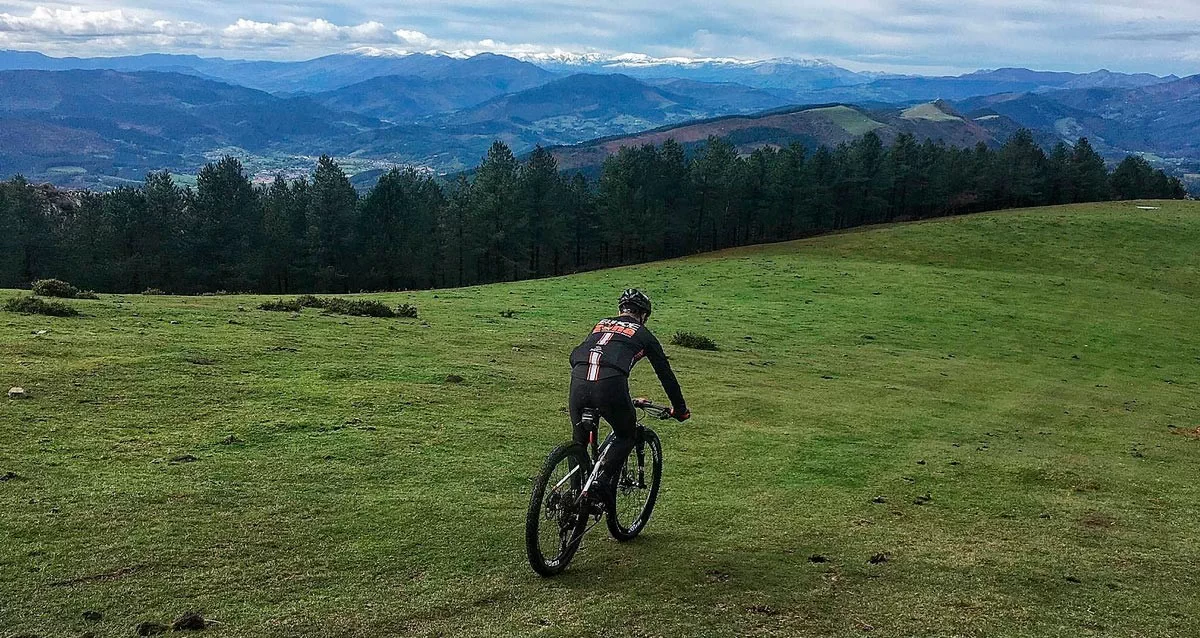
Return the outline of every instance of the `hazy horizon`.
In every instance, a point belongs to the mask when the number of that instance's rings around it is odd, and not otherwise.
[[[0,0],[0,49],[34,51],[55,57],[101,57],[161,53],[254,60],[303,60],[362,47],[410,51],[491,52],[525,58],[572,54],[612,55],[634,53],[657,57],[762,59],[775,58],[821,59],[851,70],[937,75],[1007,67],[1083,72],[1105,68],[1115,72],[1190,75],[1200,73],[1200,5],[1173,0],[1124,1],[965,0],[950,7],[931,0],[857,0],[792,2],[768,0],[748,4],[700,4],[668,0],[650,5],[620,0],[599,6],[567,0],[516,6],[491,0],[460,0],[373,8],[370,13],[342,0],[312,0],[280,6],[268,3],[215,1],[198,5],[170,0],[152,3],[142,0],[92,3],[86,8],[66,3]]]

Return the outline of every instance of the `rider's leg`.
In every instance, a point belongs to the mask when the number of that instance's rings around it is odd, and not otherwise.
[[[613,430],[613,439],[601,470],[599,481],[607,492],[612,492],[622,463],[635,444],[637,417],[629,392],[627,378],[620,376],[596,382],[595,397],[602,416],[608,421]]]
[[[568,409],[573,431],[573,442],[586,446],[588,442],[588,431],[582,427],[582,413],[584,409],[595,406],[591,405],[591,390],[594,383],[583,379],[572,378],[570,386]]]

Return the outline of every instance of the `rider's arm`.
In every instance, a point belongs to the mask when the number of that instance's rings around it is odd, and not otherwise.
[[[681,389],[663,349],[656,337],[648,331],[645,331],[645,338],[644,351],[646,356],[650,361],[677,415],[688,415],[688,410]]]

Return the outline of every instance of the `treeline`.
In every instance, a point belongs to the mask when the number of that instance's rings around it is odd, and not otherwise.
[[[713,138],[690,154],[674,141],[623,150],[605,161],[598,179],[560,173],[551,152],[539,148],[523,163],[502,143],[495,143],[473,176],[442,182],[412,170],[391,170],[366,195],[359,195],[335,161],[323,156],[310,177],[253,185],[238,160],[229,157],[203,167],[194,189],[181,187],[167,173],[150,173],[141,187],[123,187],[107,193],[61,191],[16,177],[0,185],[0,287],[17,287],[46,276],[65,279],[84,289],[135,293],[151,287],[179,294],[212,291],[288,293],[429,288],[521,279],[670,257],[747,244],[790,239],[859,225],[1015,207],[1117,199],[1185,197],[1181,183],[1133,155],[1110,172],[1086,139],[1045,152],[1022,130],[1001,147],[956,148],[902,134],[888,147],[873,132],[835,148],[764,148],[742,156],[729,143]]]

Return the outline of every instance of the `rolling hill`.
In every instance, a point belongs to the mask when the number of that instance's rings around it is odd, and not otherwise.
[[[1148,74],[1124,74],[1103,70],[1082,74],[1077,73],[1034,71],[1021,68],[1006,68],[993,70],[982,70],[958,76],[885,78],[849,87],[839,87],[804,95],[804,99],[820,101],[902,103],[937,100],[961,100],[973,97],[1009,93],[1043,93],[1061,90],[1095,88],[1131,88],[1148,86],[1179,80],[1174,76],[1161,77]]]
[[[1001,115],[1030,128],[1057,133],[1061,138],[1072,141],[1082,136],[1089,137],[1099,151],[1113,157],[1131,153],[1152,153],[1164,157],[1200,161],[1200,74],[1169,82],[1134,88],[1086,88],[1031,94],[1006,94],[976,98],[960,102],[957,106],[975,119],[996,115]]]
[[[729,82],[705,82],[686,79],[672,78],[670,79],[647,79],[642,81],[647,84],[661,88],[673,94],[689,98],[708,111],[733,114],[768,110],[794,104],[795,100],[791,91],[776,89],[760,89],[741,84]]]
[[[785,146],[792,143],[800,143],[811,147],[819,145],[837,146],[873,130],[888,144],[901,132],[911,133],[921,140],[934,139],[958,146],[972,146],[980,142],[993,144],[998,141],[989,131],[975,122],[960,115],[943,101],[901,109],[865,109],[842,105],[807,107],[748,116],[725,117],[661,128],[643,133],[607,138],[552,150],[562,169],[581,169],[598,166],[605,158],[625,146],[658,145],[671,138],[686,146],[703,142],[711,136],[727,139],[743,154],[761,146]]]
[[[1027,126],[1044,146],[1086,135],[1109,161],[1137,152],[1178,174],[1200,173],[1200,80],[1100,72],[1080,74],[1001,69],[943,78],[881,77],[853,73],[813,61],[662,60],[639,56],[538,61],[548,68],[501,55],[394,54],[363,50],[296,62],[262,62],[156,54],[115,58],[53,58],[31,52],[0,52],[0,67],[44,67],[58,71],[0,70],[0,177],[17,172],[63,185],[108,187],[161,168],[188,174],[219,153],[238,153],[260,178],[273,171],[302,172],[311,167],[312,156],[328,152],[376,172],[397,164],[416,164],[444,174],[473,167],[497,138],[523,153],[537,145],[582,147],[557,151],[566,168],[593,166],[620,144],[660,141],[671,135],[692,144],[712,134],[727,137],[744,151],[765,144],[836,144],[873,129],[887,139],[901,131],[954,144],[994,143]],[[827,105],[827,110],[793,106],[799,103]],[[559,77],[559,70],[596,71]]]
[[[1004,212],[885,227],[574,276],[460,289],[370,295],[371,300],[418,305],[421,319],[398,320],[256,310],[272,297],[103,295],[97,301],[72,301],[85,316],[55,319],[0,311],[0,379],[27,389],[28,400],[0,398],[0,539],[0,627],[13,636],[129,636],[140,621],[167,623],[189,609],[221,622],[205,634],[234,638],[273,636],[536,635],[787,636],[1190,636],[1200,615],[1194,559],[1200,547],[1197,375],[1200,353],[1200,210],[1195,202],[1151,202],[1153,212],[1122,203]],[[568,437],[566,355],[630,284],[646,289],[656,300],[651,326],[666,343],[677,329],[709,335],[721,349],[707,353],[665,344],[695,416],[688,423],[653,423],[664,443],[663,489],[648,527],[634,543],[613,543],[599,525],[564,576],[548,582],[531,574],[521,548],[529,479],[551,448]],[[630,378],[634,393],[662,397],[650,366],[642,363]]]
[[[175,73],[94,71],[0,71],[0,116],[7,124],[6,139],[13,143],[0,147],[0,173],[42,172],[79,167],[92,171],[137,179],[150,169],[172,168],[200,161],[210,150],[231,146],[261,152],[283,148],[298,151],[324,146],[331,139],[341,138],[380,125],[375,121],[359,115],[334,112],[304,98],[283,99],[260,91]]]
[[[619,74],[607,75],[575,74],[535,88],[499,97],[447,116],[448,120],[459,123],[501,122],[516,124],[533,129],[548,139],[579,141],[612,134],[646,129],[666,123],[693,119],[706,113],[694,100]]]
[[[511,87],[504,77],[466,78],[426,78],[415,76],[390,75],[378,77],[332,91],[311,95],[313,100],[333,110],[353,112],[391,122],[413,122],[435,114],[450,112],[473,106],[510,92]]]

